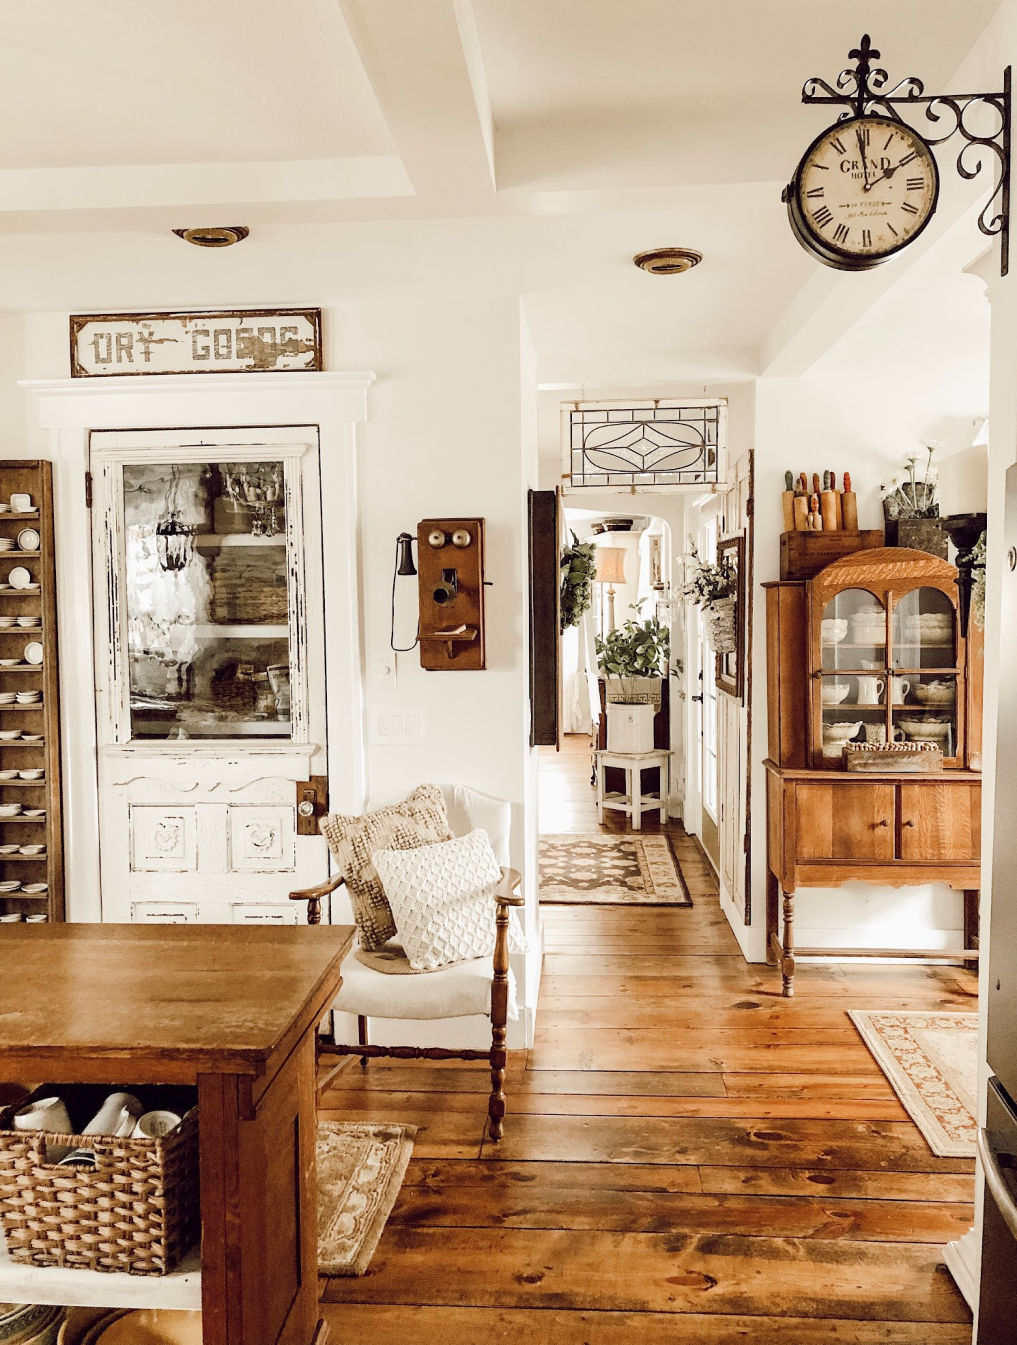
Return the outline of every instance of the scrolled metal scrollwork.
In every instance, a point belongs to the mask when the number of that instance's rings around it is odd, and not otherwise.
[[[959,134],[965,142],[959,147],[956,163],[957,174],[968,181],[977,178],[987,163],[995,163],[999,170],[995,188],[978,216],[978,225],[983,235],[1001,237],[1001,276],[1008,272],[1010,196],[1011,68],[1006,66],[1002,91],[970,94],[926,94],[923,81],[910,75],[888,88],[889,74],[884,68],[872,64],[882,56],[866,34],[848,56],[857,63],[841,71],[834,87],[819,75],[808,78],[802,88],[802,101],[807,104],[842,104],[838,120],[877,114],[904,124],[898,105],[922,109],[930,133],[919,127],[913,127],[931,147],[940,145]],[[992,128],[980,128],[971,120],[988,108],[995,114],[996,122]]]

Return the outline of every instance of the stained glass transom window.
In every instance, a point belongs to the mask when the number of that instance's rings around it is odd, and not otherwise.
[[[572,488],[669,487],[713,485],[721,481],[726,443],[726,401],[700,400],[633,403],[578,403],[565,409],[568,464]]]

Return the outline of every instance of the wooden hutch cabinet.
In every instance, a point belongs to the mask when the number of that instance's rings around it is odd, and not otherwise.
[[[973,622],[964,638],[960,629],[956,567],[927,553],[902,547],[861,551],[831,563],[810,580],[766,583],[769,753],[767,761],[767,952],[781,964],[784,995],[792,995],[796,956],[907,956],[953,960],[977,957],[978,892],[980,887],[981,641]],[[854,880],[894,887],[938,881],[964,893],[964,946],[963,950],[863,948],[828,950],[793,946],[795,892],[801,887],[835,887]],[[942,749],[943,767],[933,773],[909,771],[846,772],[843,747],[847,742],[930,741]],[[783,893],[783,938],[778,938],[778,904]]]

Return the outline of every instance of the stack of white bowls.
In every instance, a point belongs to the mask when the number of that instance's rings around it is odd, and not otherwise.
[[[886,645],[886,611],[866,611],[853,614],[851,621],[851,632],[853,642],[857,644],[876,646]]]
[[[0,1303],[0,1345],[55,1345],[65,1314],[64,1307],[41,1305]]]
[[[921,613],[907,615],[904,620],[905,636],[907,640],[916,644],[929,645],[946,645],[952,641],[954,625],[952,613]]]

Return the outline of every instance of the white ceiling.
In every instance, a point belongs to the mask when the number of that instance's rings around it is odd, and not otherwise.
[[[944,195],[941,218],[903,258],[865,277],[840,277],[811,262],[791,238],[779,193],[799,155],[834,110],[801,107],[801,84],[811,74],[835,78],[864,30],[870,31],[893,78],[916,73],[938,90],[991,21],[999,0],[854,0],[850,6],[795,0],[373,0],[175,0],[169,5],[120,0],[1,0],[0,301],[6,309],[69,309],[300,301],[340,305],[344,296],[374,291],[476,289],[523,294],[544,380],[627,382],[672,377],[740,377],[804,367],[946,239],[960,217],[967,257],[984,245],[965,210],[985,195],[983,182]],[[630,257],[646,247],[679,243],[702,249],[705,263],[686,276],[655,278],[636,271]],[[252,238],[229,251],[203,254],[171,237],[170,228],[207,223],[249,224]],[[959,269],[951,260],[944,301]]]

